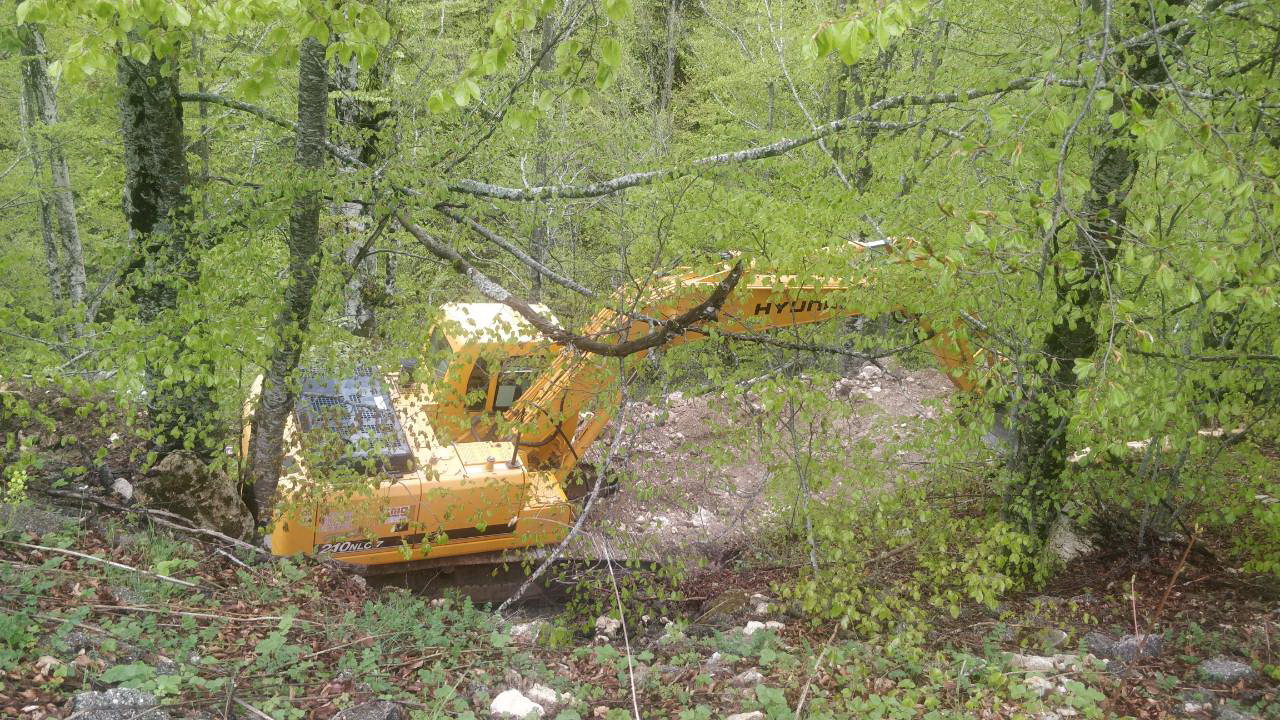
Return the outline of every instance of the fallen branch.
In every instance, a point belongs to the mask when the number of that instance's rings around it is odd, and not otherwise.
[[[423,228],[409,220],[402,211],[396,210],[395,216],[400,225],[433,254],[449,263],[457,272],[467,277],[484,296],[495,302],[501,303],[515,310],[540,332],[553,341],[569,345],[586,352],[609,357],[623,357],[659,346],[691,329],[697,323],[714,318],[717,313],[742,276],[744,269],[742,261],[737,262],[705,300],[677,317],[659,321],[655,330],[641,337],[612,344],[569,332],[540,314],[529,305],[473,266],[457,251],[435,238]]]
[[[225,542],[241,549],[251,551],[267,558],[273,557],[266,549],[210,529],[181,524],[159,517],[162,515],[188,522],[184,517],[163,510],[138,507],[128,507],[86,494],[50,489],[43,489],[44,494],[56,497],[62,497],[88,501],[116,511],[142,514],[158,524],[181,532],[205,536]]]
[[[193,589],[200,589],[197,584],[166,575],[160,574],[71,550],[31,544],[16,541],[2,540],[6,544],[17,546],[32,550],[50,552],[66,555],[109,566],[119,569],[139,574]]]

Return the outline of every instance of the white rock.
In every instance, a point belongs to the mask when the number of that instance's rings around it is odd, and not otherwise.
[[[748,621],[742,630],[743,634],[748,635],[752,635],[761,630],[780,631],[785,629],[785,624],[777,621],[760,622],[754,621]]]
[[[1039,675],[1029,675],[1024,679],[1024,683],[1039,697],[1042,698],[1055,691],[1055,683]]]
[[[495,718],[523,720],[530,717],[541,718],[545,713],[543,706],[531,700],[518,690],[509,688],[501,693],[492,700],[490,707],[491,715]]]
[[[120,437],[119,433],[113,432],[110,436],[108,440],[108,445],[111,447],[115,447],[119,441]]]
[[[531,621],[514,625],[509,629],[509,633],[513,640],[528,643],[533,643],[537,640],[546,624],[544,621]]]
[[[680,391],[675,391],[667,394],[667,401],[671,403],[678,402],[683,399],[683,393]]]
[[[770,611],[770,606],[768,602],[757,602],[754,607],[753,613],[757,616],[766,616]]]
[[[569,696],[559,693],[553,689],[540,684],[535,684],[527,690],[526,694],[529,699],[542,706],[550,712],[553,712],[561,706],[568,703]]]
[[[859,379],[868,380],[880,377],[885,373],[880,368],[874,365],[869,364],[860,369],[858,376]]]
[[[134,492],[132,484],[126,478],[116,478],[112,485],[112,489],[115,493],[126,501],[131,500]]]
[[[740,713],[731,715],[725,718],[725,720],[765,720],[765,716],[763,712],[759,711],[750,711],[752,712]]]
[[[1193,715],[1208,711],[1212,709],[1212,703],[1188,701],[1183,703],[1183,712],[1188,715]]]
[[[750,688],[761,684],[764,680],[764,676],[756,669],[752,668],[737,675],[729,682],[736,687]]]
[[[621,628],[622,624],[620,620],[607,616],[599,616],[595,623],[595,629],[598,635],[602,635],[609,638],[614,637]]]
[[[1007,653],[1006,657],[1010,665],[1015,668],[1032,672],[1042,672],[1046,673],[1070,671],[1077,671],[1088,668],[1100,666],[1106,667],[1106,662],[1089,653],[1081,656],[1069,654],[1058,654],[1051,656],[1025,655],[1017,653]]]
[[[1093,552],[1095,548],[1089,539],[1076,532],[1068,518],[1064,515],[1059,517],[1051,529],[1050,536],[1048,540],[1049,549],[1062,563],[1068,563],[1078,558]]]

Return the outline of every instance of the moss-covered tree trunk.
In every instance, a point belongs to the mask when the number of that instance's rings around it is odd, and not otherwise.
[[[1114,13],[1107,23],[1112,31],[1105,75],[1112,79],[1123,75],[1139,85],[1126,94],[1117,94],[1113,108],[1123,116],[1123,122],[1104,120],[1096,135],[1100,138],[1093,149],[1088,192],[1067,226],[1075,228],[1067,253],[1056,236],[1051,239],[1053,293],[1058,307],[1054,323],[1038,345],[1045,364],[1017,413],[1017,451],[1014,458],[1015,477],[1006,494],[1006,512],[1027,534],[1041,541],[1046,540],[1062,506],[1061,479],[1066,467],[1068,431],[1080,383],[1076,361],[1091,358],[1100,350],[1101,309],[1106,298],[1111,265],[1126,237],[1126,196],[1140,165],[1130,129],[1133,102],[1152,109],[1157,100],[1143,88],[1168,81],[1159,36],[1132,46],[1117,45],[1116,39],[1135,36],[1150,28],[1148,5],[1135,1],[1112,10],[1094,9]]]
[[[174,63],[150,57],[146,63],[122,53],[117,62],[125,174],[124,208],[131,244],[131,258],[125,280],[140,321],[152,334],[143,354],[148,406],[156,450],[164,452],[186,446],[207,460],[215,456],[222,443],[217,427],[217,413],[211,390],[212,377],[199,362],[186,362],[191,352],[188,336],[194,329],[177,314],[181,288],[198,280],[198,244],[191,226],[190,177],[187,161],[182,105],[179,99],[179,70]]]
[[[327,71],[324,44],[308,37],[302,44],[299,61],[298,110],[295,158],[300,181],[290,216],[288,244],[289,254],[289,279],[284,295],[284,302],[274,322],[275,341],[253,419],[247,469],[253,486],[254,514],[262,524],[270,519],[284,453],[284,428],[296,398],[293,382],[306,336],[320,267],[320,241],[319,216],[323,200],[319,185],[327,138]]]

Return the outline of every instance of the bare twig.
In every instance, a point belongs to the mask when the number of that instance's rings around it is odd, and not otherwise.
[[[813,678],[818,672],[827,652],[839,629],[839,625],[837,624],[823,647],[816,660],[812,670],[807,677],[798,700],[795,712],[796,720],[801,720],[803,710]]]
[[[629,642],[629,633],[611,556],[610,555],[607,542],[601,542],[600,546],[604,555],[610,578],[621,625],[626,653],[631,696],[635,720],[641,720],[636,689],[633,660]]]
[[[473,219],[455,212],[448,205],[440,204],[434,208],[453,221],[464,224],[478,234],[509,253],[526,265],[556,283],[586,297],[594,298],[597,294],[573,280],[558,273],[538,261],[504,238]]]
[[[200,585],[166,575],[156,573],[91,555],[71,550],[31,544],[16,541],[2,540],[6,544],[17,546],[32,550],[57,553],[82,559],[150,577],[193,589],[198,589]]]
[[[627,396],[627,386],[623,382],[622,393],[622,401],[618,416],[615,421],[615,431],[601,463],[596,482],[589,493],[582,509],[566,536],[540,565],[522,584],[517,591],[497,608],[496,613],[500,618],[508,608],[522,597],[528,590],[563,554],[565,550],[581,531],[598,498],[613,457],[619,445],[625,423],[625,418],[628,407]]]
[[[1152,621],[1153,625],[1158,624],[1164,608],[1173,588],[1185,566],[1189,555],[1197,539],[1194,533],[1190,538],[1188,543],[1170,580],[1154,612]]]
[[[274,718],[250,704],[239,698],[233,698],[234,702],[239,706],[244,709],[252,715],[260,720],[274,720]]]
[[[209,537],[232,545],[243,550],[247,550],[268,558],[273,556],[263,548],[210,529],[185,525],[159,517],[163,515],[190,523],[186,519],[173,513],[157,509],[138,507],[126,507],[91,495],[52,489],[43,489],[43,493],[57,497],[63,497],[89,501],[107,508],[123,512],[142,514],[158,524],[180,532]]]

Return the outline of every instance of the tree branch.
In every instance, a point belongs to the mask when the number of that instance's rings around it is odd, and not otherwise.
[[[583,185],[564,185],[536,186],[523,189],[501,186],[469,179],[458,180],[447,185],[451,190],[476,196],[515,201],[527,201],[553,198],[576,199],[598,197],[611,194],[627,188],[645,185],[689,174],[698,169],[758,160],[779,156],[854,126],[871,127],[886,130],[898,130],[912,128],[912,123],[892,123],[870,120],[869,116],[884,110],[910,106],[918,106],[961,102],[1012,91],[1028,89],[1038,84],[1076,86],[1079,82],[1060,79],[1050,76],[1025,76],[998,87],[924,95],[905,94],[886,98],[853,115],[819,126],[808,135],[742,150],[707,156],[683,165],[657,170],[627,174],[604,181]]]
[[[561,275],[527,254],[517,246],[478,222],[469,217],[454,212],[447,204],[442,203],[435,206],[436,210],[450,219],[458,223],[463,224],[492,243],[505,250],[526,265],[551,280],[577,293],[593,299],[597,294],[570,278]]]
[[[677,317],[658,322],[658,328],[646,335],[614,344],[602,342],[567,331],[541,315],[528,304],[485,275],[469,263],[457,251],[433,237],[424,229],[407,218],[401,210],[394,213],[399,224],[412,235],[430,252],[450,264],[454,270],[467,277],[485,297],[508,306],[517,312],[544,335],[556,342],[566,344],[588,353],[612,357],[623,357],[659,346],[691,329],[693,325],[714,318],[721,306],[738,283],[743,273],[743,263],[739,260],[705,300]]]

